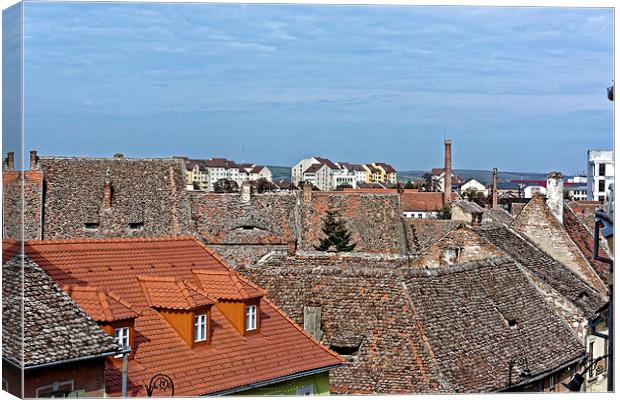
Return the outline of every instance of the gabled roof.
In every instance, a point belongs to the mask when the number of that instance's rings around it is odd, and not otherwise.
[[[249,172],[250,173],[260,173],[265,167],[261,165],[256,165],[258,166],[254,166]]]
[[[215,301],[208,296],[205,292],[187,280],[182,280],[172,277],[138,276],[137,279],[150,306],[156,308],[186,310],[193,310],[198,308],[215,304]]]
[[[519,266],[508,257],[499,257],[443,268],[416,270],[409,270],[405,282],[412,304],[412,313],[419,330],[423,332],[434,355],[433,360],[445,380],[450,383],[452,390],[458,392],[486,392],[504,389],[508,382],[508,366],[512,357],[518,354],[527,358],[532,378],[548,374],[563,365],[577,362],[585,352],[578,337],[553,309]],[[518,384],[525,379],[518,376],[520,371],[513,371],[513,383]]]
[[[406,229],[406,234],[409,245],[409,251],[414,254],[419,254],[427,249],[449,232],[462,224],[460,221],[446,220],[422,219],[412,218],[414,219],[406,218],[404,222]]]
[[[89,286],[66,286],[62,289],[92,318],[98,322],[110,322],[134,318],[140,315],[131,306],[131,305],[112,292],[107,290]]]
[[[479,233],[492,244],[504,251],[511,257],[539,279],[556,290],[562,295],[579,307],[588,317],[594,315],[597,309],[607,301],[593,288],[567,267],[557,261],[526,238],[508,226],[501,224],[489,224],[478,229]]]
[[[431,175],[435,176],[439,176],[445,172],[444,168],[432,168],[431,173]]]
[[[316,173],[319,169],[323,167],[323,164],[320,164],[316,163],[318,164],[313,164],[311,165],[303,172],[304,174],[309,173]]]
[[[319,157],[316,157],[314,158],[322,164],[327,166],[332,169],[340,169],[335,163],[328,159]]]
[[[2,312],[2,326],[3,334],[2,343],[3,357],[14,363],[28,367],[40,366],[55,362],[67,362],[84,357],[96,357],[120,353],[122,349],[113,338],[101,330],[95,321],[88,315],[40,268],[28,257],[23,257],[17,254],[2,266],[3,307]]]
[[[194,270],[231,271],[216,254],[193,237],[165,237],[161,238],[95,239],[25,242],[25,251],[60,285],[87,285],[110,290],[131,304],[140,314],[135,320],[135,356],[129,363],[128,394],[146,396],[144,386],[157,372],[169,375],[175,383],[175,394],[183,397],[220,392],[305,372],[338,366],[342,361],[337,355],[320,345],[265,298],[260,299],[260,335],[242,336],[216,307],[211,307],[212,334],[209,346],[190,348],[163,316],[153,309],[140,286],[137,277],[172,277],[176,280],[194,282],[196,287],[200,288],[194,277]],[[106,369],[106,391],[116,396],[121,392],[121,372],[118,366],[107,364]]]
[[[219,300],[243,300],[257,298],[263,296],[263,291],[251,284],[246,280],[231,271],[197,270],[192,271],[203,290],[213,297]]]
[[[377,165],[381,166],[387,174],[388,173],[395,173],[397,172],[395,168],[389,164],[385,163],[374,163]]]
[[[569,327],[549,305],[516,263],[505,257],[431,270],[407,268],[407,259],[386,260],[377,258],[275,255],[241,272],[268,290],[268,295],[294,319],[301,322],[304,318],[304,306],[320,307],[322,342],[334,348],[343,348],[354,355],[343,367],[329,373],[332,393],[384,393],[477,392],[503,389],[507,383],[507,366],[512,355],[523,352],[528,358],[533,375],[545,374],[564,364],[576,361],[584,353],[580,341]],[[516,328],[510,327],[508,320],[516,320]],[[520,380],[515,372],[514,381]]]

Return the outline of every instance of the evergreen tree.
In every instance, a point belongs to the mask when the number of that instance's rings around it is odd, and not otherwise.
[[[357,243],[350,243],[351,235],[346,226],[346,222],[339,218],[339,212],[329,210],[326,217],[324,218],[322,231],[325,237],[320,242],[319,246],[314,246],[316,250],[323,251],[328,251],[332,246],[336,248],[337,251],[342,252],[352,251],[355,247]]]

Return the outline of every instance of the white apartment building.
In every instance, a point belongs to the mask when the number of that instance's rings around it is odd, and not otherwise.
[[[299,186],[299,182],[308,181],[304,175],[306,172],[312,165],[317,164],[321,164],[316,157],[309,158],[303,159],[293,166],[291,172],[291,183],[294,185]],[[312,174],[312,179],[314,179],[314,174],[315,170]]]
[[[214,186],[217,181],[221,179],[233,180],[239,187],[245,182],[251,180],[256,180],[264,178],[272,182],[272,174],[268,167],[251,164],[244,164],[238,165],[233,161],[222,158],[214,158],[207,160],[193,160],[185,159],[187,176],[187,190],[199,189],[197,190],[214,191]]]
[[[614,181],[614,155],[612,150],[588,150],[587,155],[587,192],[588,200],[601,201],[607,201],[608,197],[609,187]]]

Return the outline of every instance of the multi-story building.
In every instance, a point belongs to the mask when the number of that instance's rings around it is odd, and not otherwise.
[[[255,181],[262,178],[272,181],[272,174],[268,167],[248,163],[238,164],[233,161],[222,158],[214,158],[207,160],[194,160],[183,157],[179,157],[185,161],[186,169],[186,185],[189,190],[198,190],[213,191],[215,183],[221,179],[227,179],[233,181],[240,186],[243,182],[250,181]]]
[[[367,173],[367,178],[366,183],[376,183],[381,182],[382,172],[379,168],[377,168],[371,164],[364,164],[361,166],[363,166]]]
[[[608,197],[609,185],[614,183],[614,156],[613,151],[607,150],[588,150],[587,154],[587,182],[588,200],[601,201],[606,201]]]
[[[397,184],[397,172],[394,167],[388,164],[384,163],[372,163],[372,165],[380,171],[379,178],[379,182],[384,183],[388,183]]]
[[[301,182],[308,181],[305,175],[308,169],[312,166],[317,164],[321,164],[316,157],[309,158],[303,159],[296,164],[292,167],[291,176],[291,184],[298,186]],[[312,179],[314,178],[314,174],[316,171],[317,167],[314,167],[315,171],[307,173],[312,174]]]
[[[291,174],[292,182],[295,186],[304,181],[311,183],[321,190],[333,190],[342,185],[348,185],[354,188],[358,187],[358,183],[390,183],[395,184],[397,181],[397,174],[395,169],[391,165],[384,163],[358,164],[353,164],[346,162],[335,163],[328,159],[319,157],[313,157],[302,160],[292,167]]]
[[[366,183],[368,178],[367,172],[362,165],[358,164],[353,164],[346,162],[339,162],[340,167],[344,170],[349,174],[353,174],[356,183],[358,182],[362,182]]]

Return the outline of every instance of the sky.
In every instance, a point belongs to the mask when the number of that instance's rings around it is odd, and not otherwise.
[[[443,137],[453,140],[453,167],[459,169],[498,169],[507,171],[576,173],[585,169],[587,149],[610,149],[613,144],[613,103],[606,99],[606,89],[613,81],[613,9],[573,8],[485,8],[463,7],[189,4],[31,3],[24,4],[24,116],[25,150],[36,149],[43,155],[111,156],[118,151],[130,157],[188,156],[192,158],[225,157],[239,162],[291,166],[303,157],[318,155],[337,161],[364,162],[385,161],[401,170],[424,169],[443,165]]]

